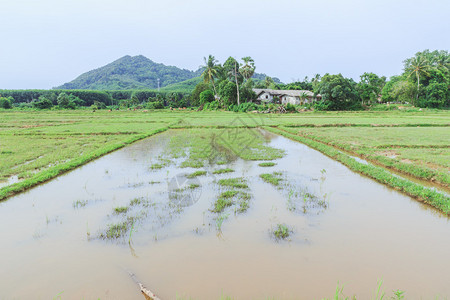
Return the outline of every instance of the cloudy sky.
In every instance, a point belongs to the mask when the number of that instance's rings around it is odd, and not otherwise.
[[[212,54],[222,63],[229,55],[238,58],[249,56],[254,58],[258,72],[278,77],[286,83],[319,73],[339,73],[357,80],[363,72],[374,72],[380,75],[391,76],[402,72],[402,61],[425,49],[450,50],[450,0],[308,0],[229,0],[225,1],[205,0],[0,0],[0,89],[31,88],[51,88],[69,81],[82,73],[109,63],[125,55],[143,55],[157,62],[192,70],[197,69],[203,62],[203,57]]]

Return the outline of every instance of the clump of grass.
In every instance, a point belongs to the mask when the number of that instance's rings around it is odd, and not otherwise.
[[[221,198],[219,197],[214,204],[214,207],[212,211],[218,213],[222,212],[225,208],[230,206],[233,205],[234,202],[229,198]]]
[[[230,187],[235,188],[248,188],[248,186],[244,178],[230,178],[226,179],[222,179],[218,181],[218,184],[222,186]]]
[[[193,184],[195,183],[191,184],[187,187],[190,189],[193,189],[198,188],[201,186],[198,184]]]
[[[280,182],[281,181],[284,179],[280,178],[281,174],[280,172],[276,172],[272,173],[260,174],[260,178],[261,178],[266,182],[271,184],[275,186],[278,186]]]
[[[135,198],[130,201],[130,206],[135,206],[142,205],[144,201],[144,199],[142,198]]]
[[[88,204],[88,200],[78,200],[74,202],[73,203],[72,205],[74,209],[80,208],[86,206]]]
[[[158,170],[163,168],[164,166],[164,164],[156,163],[154,165],[153,163],[150,167],[150,169],[154,170]]]
[[[235,196],[239,193],[238,191],[230,190],[231,191],[227,191],[220,194],[219,198],[231,198]]]
[[[224,221],[225,220],[227,219],[229,215],[227,214],[223,214],[225,215],[221,215],[217,218],[216,222],[216,226],[218,231],[221,231],[221,228]]]
[[[111,224],[108,226],[108,230],[104,233],[103,233],[99,236],[104,239],[115,239],[119,238],[125,234],[127,232],[128,228],[129,225],[127,221],[126,221],[119,223],[115,224]]]
[[[218,174],[229,173],[234,172],[234,170],[229,168],[224,168],[226,169],[220,169],[213,171],[213,174]]]
[[[276,228],[272,232],[275,238],[280,239],[285,239],[289,237],[292,232],[292,231],[287,225],[283,224],[277,224]]]
[[[117,214],[125,213],[127,212],[129,208],[126,206],[120,206],[122,207],[118,207],[114,208],[114,213]]]
[[[271,167],[276,165],[276,163],[272,162],[261,162],[263,163],[259,163],[258,166],[263,167]]]
[[[247,211],[250,206],[249,205],[249,201],[251,197],[250,194],[241,192],[239,196],[240,201],[239,202],[239,206],[236,211],[239,213],[242,213]]]
[[[221,161],[219,161],[215,164],[219,165],[223,165],[227,164],[227,161],[223,160]]]
[[[207,172],[205,171],[201,171],[199,170],[187,175],[186,177],[189,178],[194,178],[199,176],[203,176],[207,174]]]

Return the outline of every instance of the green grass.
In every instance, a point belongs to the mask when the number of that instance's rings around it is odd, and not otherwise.
[[[234,202],[229,198],[220,198],[220,197],[215,201],[214,205],[213,212],[218,213],[223,212],[225,208],[226,208],[233,205]]]
[[[76,208],[80,208],[86,206],[88,204],[88,200],[78,200],[74,202],[73,203],[73,207]]]
[[[203,176],[207,174],[207,172],[205,171],[196,171],[192,173],[187,175],[186,177],[189,178],[194,178],[199,176]]]
[[[148,112],[140,111],[112,111],[100,110],[94,113],[90,110],[36,111],[1,110],[0,115],[0,183],[13,176],[19,176],[20,182],[0,188],[0,200],[10,197],[127,145],[170,128],[184,128],[184,138],[174,141],[172,153],[183,159],[181,166],[199,168],[208,163],[227,164],[239,157],[248,160],[270,160],[282,157],[284,152],[264,144],[265,137],[251,128],[271,126],[279,126],[284,132],[340,149],[390,169],[410,175],[423,180],[432,181],[449,188],[449,141],[450,112],[435,110],[413,111],[317,112],[306,112],[299,114],[271,115],[222,112],[169,111],[165,110]],[[165,160],[156,162],[155,167],[164,164]]]
[[[214,169],[213,174],[221,174],[234,172],[234,170],[229,168],[223,168],[225,169],[221,169],[215,170]]]
[[[230,178],[226,179],[222,179],[218,181],[218,183],[220,186],[236,188],[248,188],[248,186],[245,179],[243,178]]]
[[[277,239],[286,239],[291,235],[292,231],[286,224],[277,224],[277,225],[274,230],[273,228],[272,235]]]
[[[260,178],[261,178],[266,182],[271,184],[275,186],[278,186],[283,179],[281,177],[282,174],[279,172],[274,172],[272,173],[260,174]]]
[[[126,206],[123,206],[119,207],[115,207],[114,209],[114,213],[117,214],[127,213],[129,208]]]
[[[287,132],[329,145],[358,156],[362,157],[366,160],[414,177],[439,183],[445,186],[449,186],[450,182],[449,172],[450,168],[450,130],[446,127],[375,127],[317,128],[299,128],[279,127]]]
[[[271,167],[276,165],[276,163],[272,162],[261,162],[263,163],[259,163],[258,166],[263,167]]]
[[[404,193],[428,204],[447,214],[450,214],[450,198],[447,196],[405,179],[397,177],[392,174],[381,167],[360,163],[353,158],[338,150],[333,147],[320,142],[297,135],[291,134],[285,131],[275,128],[267,128],[268,130],[273,132],[303,143],[342,163],[352,170],[363,174]]]
[[[121,237],[125,235],[126,231],[127,232],[130,225],[129,222],[126,221],[114,224],[110,224],[106,232],[101,234],[99,238],[106,239],[116,239]]]

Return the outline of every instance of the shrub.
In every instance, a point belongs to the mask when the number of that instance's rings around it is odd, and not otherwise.
[[[4,97],[0,97],[0,108],[8,109],[12,108],[12,104],[10,100],[10,99]]]
[[[203,104],[213,102],[215,99],[214,95],[212,91],[208,89],[200,93],[200,97],[199,95],[200,100],[200,104]]]
[[[34,101],[32,102],[32,106],[37,109],[49,109],[53,107],[53,105],[52,101],[47,98],[43,96],[40,96],[38,101]]]

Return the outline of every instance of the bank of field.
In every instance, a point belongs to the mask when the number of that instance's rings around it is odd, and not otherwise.
[[[76,111],[0,112],[0,191],[0,200],[50,179],[87,162],[136,141],[171,128],[197,128],[276,127],[284,132],[336,147],[351,154],[357,155],[383,166],[424,180],[433,181],[440,184],[447,189],[449,182],[449,139],[450,113],[446,111],[400,112],[329,112],[319,113],[309,112],[297,114],[257,114],[251,113],[178,111],[104,111],[74,110]]]
[[[450,166],[450,132],[449,127],[431,127],[368,127],[320,128],[307,128],[279,127],[283,130],[310,139],[334,146],[342,150],[383,166],[418,178],[435,182],[447,187],[450,182],[449,174]]]

